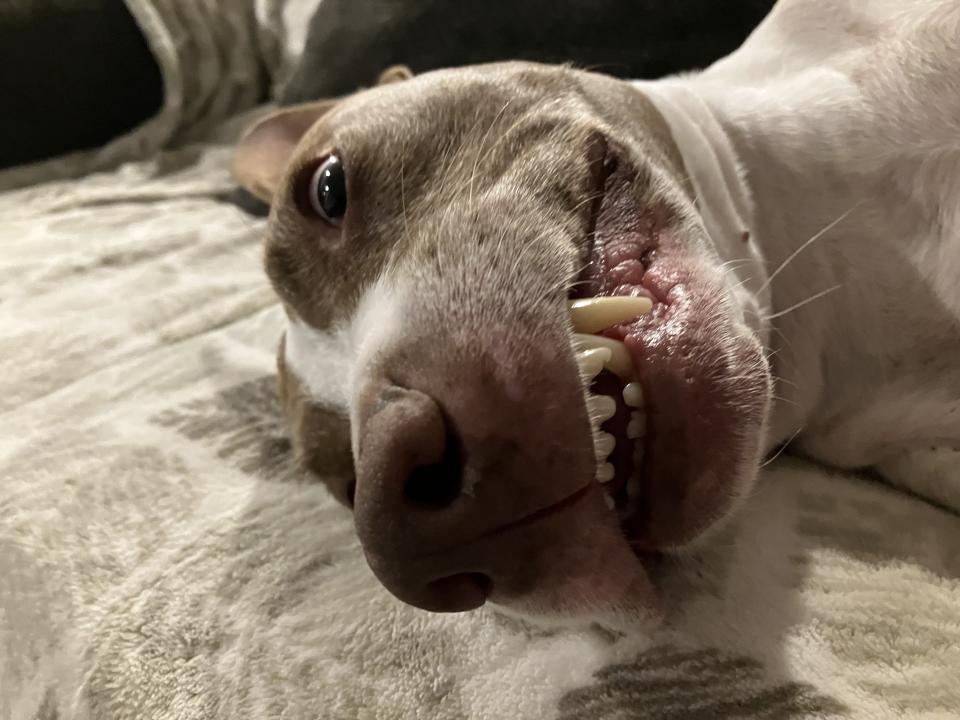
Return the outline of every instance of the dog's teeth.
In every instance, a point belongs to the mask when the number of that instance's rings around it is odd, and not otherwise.
[[[625,404],[631,407],[640,408],[644,406],[644,395],[642,385],[637,382],[629,382],[624,386],[622,394]]]
[[[615,502],[613,497],[608,494],[604,493],[604,500],[609,510],[615,510]]]
[[[646,432],[646,416],[644,412],[634,411],[631,414],[626,430],[627,437],[630,439],[637,439],[645,436]]]
[[[634,373],[633,364],[628,351],[622,342],[601,336],[576,333],[573,339],[579,351],[600,348],[609,350],[611,356],[603,365],[623,380],[628,382],[634,379]]]
[[[588,408],[591,419],[599,424],[608,420],[613,417],[616,411],[616,402],[610,397],[603,395],[596,395],[588,397]]]
[[[603,347],[594,347],[577,352],[576,359],[580,369],[581,375],[586,382],[592,381],[603,369],[605,365],[610,359],[612,355],[611,351],[607,348]]]
[[[609,482],[614,478],[615,472],[614,466],[610,463],[604,463],[597,469],[597,480],[601,483],[605,483]]]
[[[634,443],[633,459],[634,467],[639,469],[643,463],[645,452],[644,443]]]
[[[601,459],[608,457],[611,454],[615,447],[615,439],[612,434],[604,432],[599,432],[595,440],[595,448],[597,457]]]
[[[619,296],[611,297],[597,297],[568,301],[568,307],[570,316],[575,332],[590,334],[595,333],[615,325],[629,321],[649,312],[652,308],[652,301],[646,297]]]
[[[641,489],[639,478],[635,476],[633,476],[628,479],[626,487],[627,497],[633,499],[639,497]]]

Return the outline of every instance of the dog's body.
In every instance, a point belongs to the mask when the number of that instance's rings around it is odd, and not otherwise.
[[[885,466],[906,483],[911,475],[897,458],[945,457],[942,484],[913,489],[960,508],[960,463],[951,467],[949,446],[960,442],[960,21],[955,2],[864,3],[844,8],[828,1],[795,0],[782,3],[739,51],[700,75],[645,86],[652,97],[663,97],[676,125],[693,124],[715,148],[730,140],[753,204],[752,228],[769,272],[780,269],[770,283],[771,335],[777,392],[767,448],[788,441],[819,460],[844,467]],[[684,153],[689,172],[703,172],[702,186],[717,182],[694,149]],[[932,480],[928,471],[911,474],[922,484]]]
[[[960,456],[950,448],[960,446],[960,11],[953,2],[863,3],[844,7],[825,1],[796,0],[782,3],[744,48],[692,81],[733,142],[753,199],[756,230],[769,271],[783,267],[770,284],[772,291],[774,367],[778,385],[770,442],[789,441],[819,460],[845,467],[872,466],[923,494],[960,509]],[[943,464],[939,479],[930,474],[930,462]],[[822,292],[827,294],[794,311],[788,310]]]
[[[751,488],[761,457],[786,441],[821,461],[845,467],[869,466],[935,500],[960,508],[960,472],[953,449],[960,438],[960,161],[960,11],[953,2],[867,2],[854,11],[820,0],[783,0],[741,49],[701,74],[633,85],[567,69],[513,64],[442,72],[359,94],[338,105],[298,107],[262,124],[246,139],[236,169],[248,187],[275,201],[266,264],[291,319],[280,355],[282,393],[300,453],[342,499],[353,501],[344,476],[357,467],[356,522],[372,567],[391,590],[408,601],[432,609],[463,610],[491,599],[524,612],[635,612],[656,606],[643,566],[631,551],[672,551],[709,536]],[[563,297],[628,296],[650,297],[654,311],[634,320],[636,312],[580,332],[602,332],[611,351],[572,348]],[[347,214],[322,224],[304,199],[331,155],[352,173]],[[606,357],[608,373],[591,382],[595,357]],[[646,401],[630,400],[626,380],[641,384]],[[590,470],[610,451],[610,469]],[[633,368],[615,370],[614,355]]]

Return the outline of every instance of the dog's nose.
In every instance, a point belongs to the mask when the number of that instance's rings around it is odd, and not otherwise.
[[[390,385],[382,389],[372,403],[369,417],[364,425],[361,460],[365,472],[355,500],[355,511],[359,519],[374,526],[369,533],[380,537],[385,526],[402,526],[409,522],[419,526],[432,525],[438,529],[433,539],[438,549],[443,546],[447,534],[442,529],[444,518],[464,490],[462,441],[435,399],[422,392]],[[490,581],[479,573],[460,572],[437,578],[425,577],[407,572],[389,587],[400,597],[426,609],[437,611],[461,611],[484,604]],[[396,547],[390,554],[402,553],[402,548]],[[396,541],[404,543],[402,534]]]
[[[539,544],[539,518],[551,508],[584,490],[592,482],[595,466],[594,451],[577,370],[572,358],[531,354],[520,363],[488,362],[478,358],[458,359],[456,365],[417,352],[414,362],[393,361],[388,382],[384,373],[367,385],[357,401],[355,456],[357,480],[354,508],[357,531],[372,570],[389,590],[408,603],[434,611],[463,611],[482,605],[490,593],[519,592],[552,562],[550,543]],[[518,532],[526,538],[523,545],[510,549],[508,536],[518,543]]]
[[[390,512],[401,510],[408,504],[440,512],[457,498],[462,487],[462,471],[458,443],[436,400],[419,391],[389,386],[382,390],[375,402],[374,412],[377,424],[386,424],[390,427],[380,443],[366,445],[365,451],[383,453],[378,480],[383,492],[384,509]]]

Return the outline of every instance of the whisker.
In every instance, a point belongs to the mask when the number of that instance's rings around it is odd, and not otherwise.
[[[796,389],[799,389],[799,385],[795,382],[786,379],[778,376],[775,379],[775,383],[787,385]]]
[[[407,210],[405,200],[404,166],[405,145],[401,147],[400,166],[400,189],[402,212],[402,216],[404,227],[404,231],[405,239],[409,242],[410,237],[409,232]]]
[[[802,244],[781,263],[770,275],[758,291],[761,292],[768,287],[781,271],[789,265],[800,253],[835,227],[846,218],[864,202],[860,201],[857,203]]]
[[[842,287],[840,283],[813,295],[785,309],[766,316],[762,320],[767,321],[781,317],[810,303]]]
[[[551,292],[555,292],[564,289],[567,293],[575,287],[589,284],[589,281],[585,280],[562,280],[555,284],[551,290]],[[571,277],[576,278],[580,276],[584,270],[588,267],[589,263],[585,263],[571,273]]]
[[[775,394],[771,395],[771,397],[774,400],[781,402],[786,403],[795,407],[799,408],[800,406],[798,402],[783,397]]]
[[[467,145],[462,136],[459,139],[459,144],[455,143],[450,144],[444,152],[438,165],[441,176],[440,184],[435,194],[441,202],[445,202],[447,198],[444,194],[448,177],[452,174],[457,163],[461,160],[467,149]],[[482,120],[482,116],[478,116],[465,135],[470,137],[479,126]],[[455,190],[451,194],[455,194]]]
[[[791,353],[795,353],[795,350],[792,344],[783,331],[775,326],[771,325],[770,324],[769,329],[777,335],[780,339],[782,343]]]
[[[792,443],[804,428],[805,427],[801,425],[787,440],[782,443],[775,454],[760,465],[759,470],[764,468],[773,462],[786,450],[790,443]]]
[[[730,288],[732,292],[739,289],[749,282],[753,280],[753,276],[749,276],[742,279]]]
[[[595,193],[591,194],[583,200],[575,205],[571,210],[571,212],[578,210],[583,206],[587,204],[603,197],[603,193]]]
[[[491,122],[484,134],[476,154],[474,164],[469,183],[468,207],[473,208],[473,201],[475,177],[478,169],[485,144],[490,133],[507,108],[513,102],[510,98],[501,108]]]
[[[736,267],[741,267],[748,264],[751,264],[754,260],[747,258],[735,258],[725,262],[720,265],[720,269],[727,269],[728,267],[731,269],[736,269],[733,264],[736,264]]]

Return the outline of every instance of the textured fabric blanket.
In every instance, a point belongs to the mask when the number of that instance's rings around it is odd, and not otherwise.
[[[273,363],[282,317],[259,267],[261,224],[226,201],[233,188],[226,169],[237,121],[203,141],[156,153],[154,136],[141,135],[151,157],[76,181],[49,181],[0,196],[0,720],[281,718],[469,720],[795,718],[960,718],[960,517],[862,477],[840,475],[787,457],[771,463],[737,524],[708,548],[662,565],[656,577],[670,611],[667,626],[628,637],[600,627],[534,628],[487,609],[464,615],[434,616],[399,604],[380,587],[364,563],[347,511],[290,465],[289,445],[275,398]]]

